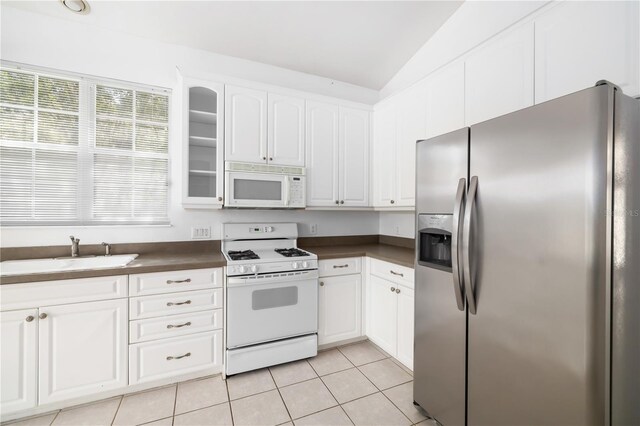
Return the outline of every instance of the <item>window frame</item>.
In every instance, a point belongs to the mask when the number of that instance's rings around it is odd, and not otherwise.
[[[28,149],[32,151],[32,200],[31,215],[29,220],[0,219],[0,227],[24,227],[53,226],[59,227],[70,226],[94,227],[105,226],[171,226],[171,170],[172,166],[171,149],[173,136],[172,109],[172,90],[168,88],[112,79],[72,72],[64,71],[0,60],[0,69],[31,74],[35,76],[49,77],[77,81],[79,85],[78,106],[78,145],[46,144],[38,141],[38,113],[40,109],[38,105],[38,78],[35,79],[34,102],[33,106],[8,104],[0,101],[1,106],[24,108],[34,112],[34,130],[33,139],[29,142],[22,141],[0,140],[0,144],[4,147]],[[128,218],[117,218],[97,219],[94,214],[94,154],[104,154],[131,158],[132,168],[136,158],[166,160],[166,215],[162,218],[157,217],[153,220],[134,218],[134,196],[135,180],[130,181],[132,194],[130,202],[130,214]],[[35,153],[38,148],[59,152],[77,152],[77,165],[78,187],[76,193],[76,220],[39,220],[35,218]],[[131,118],[117,118],[132,123],[132,143],[131,150],[101,147],[96,146],[96,121],[100,116],[96,110],[96,86],[105,86],[133,91],[133,113]],[[136,116],[136,92],[143,92],[167,96],[167,153],[160,153],[135,150],[136,130],[135,123],[158,125],[162,123],[148,120],[138,120]],[[44,111],[58,112],[60,111],[43,108]]]

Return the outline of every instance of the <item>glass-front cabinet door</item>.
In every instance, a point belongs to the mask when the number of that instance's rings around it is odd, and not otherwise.
[[[224,84],[189,78],[181,75],[182,85],[182,96],[183,118],[182,126],[183,148],[183,206],[187,208],[220,208],[223,204],[224,157],[223,152],[224,145],[223,136]]]

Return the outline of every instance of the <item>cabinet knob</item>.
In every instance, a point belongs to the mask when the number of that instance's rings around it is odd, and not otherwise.
[[[401,292],[400,288],[397,288],[396,291],[397,295],[398,294]]]
[[[269,157],[269,161],[273,161],[273,158],[271,157]]]
[[[339,201],[337,200],[335,200],[335,204],[338,205],[339,203]]]
[[[25,322],[31,322],[35,319],[34,316],[28,315],[30,316],[27,316],[25,320],[27,321]]]
[[[390,288],[391,292],[395,292],[396,290],[396,288],[394,287],[392,287]]]
[[[394,200],[390,200],[390,203],[393,204],[396,202]]]
[[[223,198],[222,197],[218,197],[218,201],[223,201]]]
[[[342,200],[341,199],[340,204],[344,204],[344,200]]]
[[[320,286],[324,286],[324,282],[320,282],[319,284]]]
[[[48,315],[45,313],[41,313],[39,316],[40,319],[46,319]]]
[[[263,160],[266,160],[268,158],[266,157],[262,157]]]

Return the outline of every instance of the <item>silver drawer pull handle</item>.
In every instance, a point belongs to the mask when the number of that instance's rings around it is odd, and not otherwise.
[[[190,357],[191,355],[191,353],[189,352],[185,354],[180,356],[167,356],[166,359],[167,361],[180,359],[186,357]]]
[[[168,301],[167,306],[175,306],[187,304],[191,304],[191,300],[186,300],[188,301],[180,302],[169,302]]]
[[[346,268],[350,266],[347,264],[343,264],[345,265],[333,265],[334,270],[335,269],[340,268]]]
[[[404,277],[404,274],[403,273],[399,273],[392,270],[390,270],[390,272],[392,275],[401,276],[399,277]]]
[[[191,279],[189,277],[188,279],[180,280],[167,280],[166,282],[167,284],[182,283],[190,283],[191,281]]]
[[[190,326],[191,324],[191,322],[187,322],[183,324],[173,325],[171,324],[167,325],[167,329],[178,328],[184,327],[186,326]]]

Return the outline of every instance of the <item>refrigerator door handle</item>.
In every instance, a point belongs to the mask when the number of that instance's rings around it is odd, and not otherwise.
[[[475,206],[475,201],[477,192],[478,180],[477,176],[473,176],[470,181],[469,190],[464,215],[463,226],[462,249],[463,270],[465,291],[469,308],[469,312],[472,314],[476,314],[477,309],[472,278],[471,263],[470,259],[471,253],[471,243],[470,245],[472,216]]]
[[[461,235],[460,231],[464,213],[464,207],[466,188],[466,179],[462,177],[459,181],[457,190],[453,215],[452,237],[451,244],[451,250],[452,272],[454,288],[458,309],[464,312],[465,306],[463,292],[463,278],[460,267],[459,244]]]

